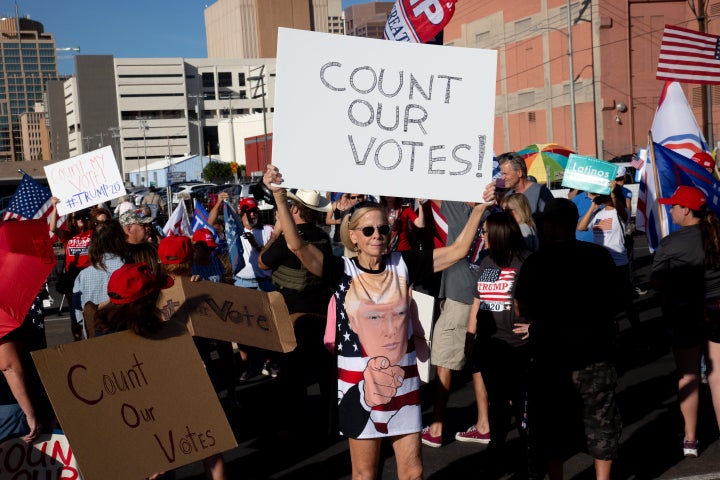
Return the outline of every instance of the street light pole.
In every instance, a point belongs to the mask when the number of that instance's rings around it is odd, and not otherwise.
[[[149,187],[148,167],[147,158],[147,149],[146,136],[146,132],[149,127],[147,126],[146,117],[136,117],[140,122],[140,128],[143,134],[144,150],[145,175],[145,187]]]
[[[188,97],[196,99],[196,108],[198,137],[198,153],[200,161],[201,173],[204,167],[203,162],[203,147],[202,124],[202,120],[200,106],[200,98],[204,96],[201,94],[194,94],[192,95],[188,95]]]
[[[265,98],[266,94],[265,89],[265,80],[264,71],[265,65],[259,66],[260,74],[255,76],[251,76],[246,79],[249,81],[258,81],[261,89],[260,95],[253,95],[252,98],[255,99],[261,96],[262,100],[263,125],[264,127],[264,143],[265,147],[264,152],[264,168],[266,168],[269,162],[268,155],[267,123],[266,104]]]
[[[576,119],[575,88],[574,84],[575,82],[574,74],[573,55],[572,26],[572,16],[570,0],[567,0],[567,29],[568,51],[568,63],[570,84],[569,88],[570,98],[571,128],[572,134],[572,147],[574,152],[578,152],[577,138]]]

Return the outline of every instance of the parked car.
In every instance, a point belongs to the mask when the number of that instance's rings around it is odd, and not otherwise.
[[[180,187],[177,191],[173,191],[172,198],[173,204],[177,204],[180,198],[184,199],[192,196],[196,191],[201,190],[209,186],[214,186],[217,184],[211,183],[197,183],[195,184],[185,184]]]

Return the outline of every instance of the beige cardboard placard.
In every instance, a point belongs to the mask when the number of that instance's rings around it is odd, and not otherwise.
[[[185,324],[192,335],[213,339],[229,341],[278,352],[288,352],[295,349],[296,343],[293,327],[285,301],[279,292],[267,292],[207,281],[192,282],[186,277],[176,278],[174,286],[162,292],[157,304],[166,320],[173,319]]]
[[[160,333],[149,339],[126,331],[61,345],[32,353],[32,357],[85,480],[137,479],[192,463],[235,447],[237,443],[190,335],[182,326],[174,322],[167,322]]]
[[[47,479],[82,480],[75,457],[66,436],[60,431],[56,430],[52,433],[41,434],[31,443],[26,443],[20,438],[13,438],[0,444],[0,478],[12,480],[33,479],[43,480]]]

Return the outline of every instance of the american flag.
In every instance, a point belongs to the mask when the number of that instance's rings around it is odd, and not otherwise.
[[[713,84],[720,84],[720,42],[717,36],[672,25],[665,25],[661,44],[656,77],[659,80],[666,80],[690,83]]]
[[[243,224],[231,205],[224,201],[223,210],[225,225],[225,232],[228,251],[232,268],[233,276],[245,267],[244,253],[244,249],[242,244]]]
[[[612,231],[613,220],[612,218],[604,218],[597,221],[592,227],[594,231],[599,231],[601,236],[604,234],[601,232]]]
[[[163,228],[163,232],[166,236],[171,235],[182,235],[192,237],[192,231],[184,201],[182,199],[176,207]]]
[[[482,304],[499,303],[505,303],[509,309],[512,299],[512,290],[518,269],[512,268],[484,268],[480,274],[477,283],[477,291]]]
[[[49,222],[50,215],[54,207],[51,202],[52,195],[50,191],[27,174],[23,174],[21,181],[11,199],[3,218],[4,221],[14,219],[18,220],[45,219]],[[63,225],[66,217],[63,216],[58,218],[57,225],[59,227]],[[49,234],[51,238],[55,235]]]

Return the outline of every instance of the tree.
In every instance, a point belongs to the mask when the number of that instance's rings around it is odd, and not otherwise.
[[[203,180],[210,182],[216,179],[225,179],[233,177],[231,170],[230,164],[216,161],[212,161],[207,164],[203,170],[202,174]]]

